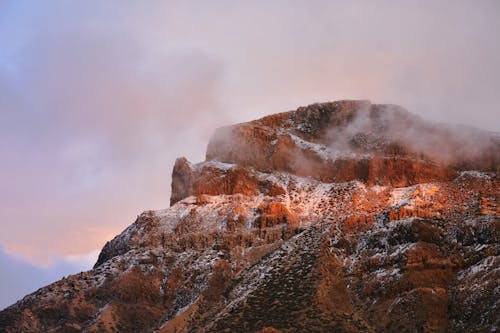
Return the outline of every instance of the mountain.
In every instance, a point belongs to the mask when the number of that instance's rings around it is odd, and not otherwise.
[[[176,159],[172,175],[171,206],[163,210],[143,212],[132,225],[105,245],[93,269],[66,278],[38,290],[0,313],[0,331],[5,332],[354,332],[494,332],[500,330],[500,268],[499,245],[500,211],[497,205],[499,192],[500,139],[497,134],[462,126],[432,124],[394,105],[378,105],[365,101],[340,101],[313,105],[218,129],[209,142],[205,162],[194,164],[183,158]]]

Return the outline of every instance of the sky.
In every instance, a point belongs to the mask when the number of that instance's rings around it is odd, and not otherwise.
[[[171,171],[176,157],[185,156],[193,162],[202,162],[208,141],[215,128],[314,103],[345,99],[368,99],[375,103],[397,104],[432,121],[464,124],[499,132],[500,72],[500,1],[388,1],[221,1],[48,1],[0,0],[0,301],[1,308],[57,278],[91,268],[101,247],[130,224],[144,210],[165,208],[169,205]]]

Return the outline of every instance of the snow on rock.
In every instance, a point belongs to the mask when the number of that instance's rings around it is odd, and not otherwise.
[[[405,128],[413,126],[434,137],[440,129],[419,120],[398,107],[375,105],[365,101],[341,101],[318,104],[218,130],[208,145],[206,161],[194,164],[183,158],[176,160],[173,172],[171,206],[165,209],[144,212],[127,228],[104,246],[95,267],[42,288],[0,313],[0,331],[5,332],[302,332],[439,332],[496,331],[499,326],[499,250],[498,171],[475,166],[493,166],[495,154],[457,165],[470,166],[478,171],[465,171],[452,165],[441,165],[404,141],[394,142],[385,130],[392,121]]]
[[[494,177],[494,173],[490,172],[485,172],[474,170],[466,170],[468,171],[463,171],[459,173],[459,176],[460,178],[469,177],[479,178],[489,180],[493,177]]]
[[[409,187],[400,188],[396,188],[391,191],[390,203],[393,207],[397,207],[406,206],[410,208],[415,208],[422,205],[423,203],[428,202],[431,197],[439,191],[439,186],[435,184],[431,183],[429,184],[421,184]]]

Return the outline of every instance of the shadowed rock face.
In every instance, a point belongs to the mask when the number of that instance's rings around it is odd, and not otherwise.
[[[184,158],[178,158],[175,163],[172,175],[172,186],[171,205],[188,196],[204,194],[211,195],[219,195],[224,194],[229,195],[238,193],[249,196],[263,194],[273,196],[285,193],[285,189],[272,182],[266,181],[262,181],[254,170],[235,165],[213,162],[207,162],[193,165]]]
[[[210,142],[205,163],[192,164],[183,157],[177,160],[173,169],[171,207],[160,211],[147,211],[123,232],[105,245],[93,270],[68,277],[33,293],[0,313],[0,332],[347,332],[488,332],[498,330],[500,323],[498,291],[500,287],[499,231],[500,227],[498,161],[498,136],[472,129],[430,124],[395,106],[373,105],[366,101],[343,101],[314,105],[217,130]]]

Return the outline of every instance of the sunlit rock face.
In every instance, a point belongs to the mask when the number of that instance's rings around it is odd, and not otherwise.
[[[499,305],[500,273],[499,245],[500,213],[497,205],[499,193],[498,165],[500,152],[498,136],[477,130],[430,124],[397,106],[373,105],[367,101],[342,101],[314,105],[219,129],[209,142],[206,161],[194,164],[182,157],[177,160],[173,169],[171,207],[162,210],[144,212],[123,232],[105,245],[93,270],[71,276],[39,290],[0,313],[0,331],[11,332],[436,332],[488,332],[498,330],[500,325]]]

